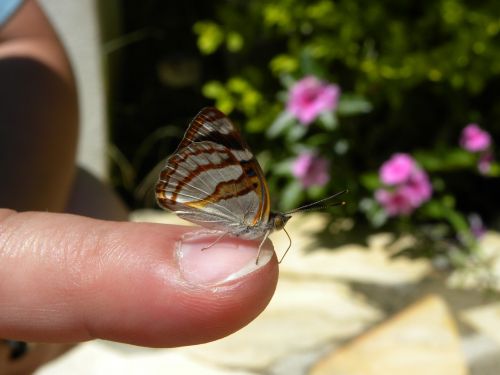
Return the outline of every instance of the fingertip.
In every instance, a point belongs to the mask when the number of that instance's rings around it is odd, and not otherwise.
[[[155,266],[155,271],[146,277],[149,290],[141,292],[141,298],[148,298],[139,309],[141,317],[145,321],[138,326],[139,332],[134,328],[121,337],[111,339],[147,346],[160,347],[167,347],[198,344],[222,338],[242,328],[254,319],[265,309],[272,297],[276,288],[278,277],[278,264],[270,241],[265,243],[258,265],[255,264],[259,242],[243,240],[229,237],[207,249],[203,250],[206,245],[213,243],[214,237],[205,237],[190,232],[182,234],[172,250],[174,254],[165,258]]]
[[[169,347],[202,343],[223,337],[243,327],[260,314],[269,302],[277,286],[278,266],[270,241],[265,243],[259,263],[255,264],[259,243],[229,237],[205,251],[200,249],[213,242],[211,238],[186,240],[185,234],[193,231],[192,227],[186,227],[156,224],[107,222],[71,215],[40,213],[13,214],[2,221],[2,232],[0,238],[0,275],[4,281],[0,306],[0,330],[10,338],[28,341],[73,342],[99,338],[152,347]]]

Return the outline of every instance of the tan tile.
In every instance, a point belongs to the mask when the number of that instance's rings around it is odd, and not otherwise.
[[[276,293],[267,309],[254,321],[238,332],[215,342],[185,349],[197,358],[222,366],[234,368],[246,368],[252,370],[262,370],[291,353],[341,341],[359,333],[381,317],[380,313],[370,306],[343,284],[333,282],[294,280],[282,277],[279,282]]]
[[[493,303],[472,308],[465,311],[461,314],[461,318],[466,322],[472,326],[479,332],[495,341],[500,346],[500,302]]]
[[[292,247],[280,267],[282,273],[288,273],[305,276],[313,276],[330,277],[350,281],[391,285],[417,282],[429,274],[432,267],[428,260],[413,260],[403,257],[391,258],[391,254],[394,250],[394,246],[388,247],[390,235],[382,234],[370,237],[368,247],[355,244],[347,245],[336,248],[317,242],[318,231],[325,227],[329,216],[324,214],[315,213],[294,216],[287,227],[292,239]],[[279,255],[289,244],[285,234],[277,233],[272,236],[275,249]]]
[[[479,242],[478,247],[469,257],[463,259],[463,265],[459,267],[449,278],[448,283],[451,287],[473,290],[483,290],[487,289],[500,291],[500,233],[489,231],[482,238]]]
[[[394,374],[417,375],[425,374],[430,375],[462,375],[467,373],[456,328],[445,302],[439,296],[429,296],[419,301],[387,321],[340,349],[333,352],[320,361],[312,368],[310,375],[334,374],[339,375],[390,375]]]
[[[141,375],[145,374],[152,375],[158,374],[193,375],[255,375],[248,371],[219,368],[205,362],[200,362],[175,349],[148,349],[130,346],[125,350],[115,350],[114,345],[109,345],[105,342],[98,340],[82,344],[77,348],[59,359],[45,366],[36,372],[35,375],[65,375],[69,374],[76,375],[107,375],[111,374],[130,375]]]

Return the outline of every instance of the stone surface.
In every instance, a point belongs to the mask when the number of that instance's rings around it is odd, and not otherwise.
[[[437,296],[429,296],[411,306],[379,326],[363,335],[351,343],[327,356],[311,369],[310,375],[336,374],[349,375],[370,375],[403,374],[407,375],[436,374],[459,375],[468,373],[466,368],[461,350],[460,341],[456,328],[448,309],[443,300]]]
[[[500,302],[496,302],[485,305],[472,308],[465,311],[461,314],[462,319],[475,328],[475,329],[494,341],[500,346]]]
[[[387,246],[390,240],[390,236],[385,234],[369,237],[369,247],[353,244],[343,246],[333,249],[326,240],[322,242],[317,241],[318,230],[324,228],[329,215],[319,213],[295,215],[289,222],[287,229],[292,239],[292,247],[281,265],[281,273],[291,273],[309,277],[313,276],[330,277],[343,280],[367,283],[390,284],[415,283],[430,273],[431,267],[430,262],[423,260],[412,260],[402,257],[390,258]],[[288,240],[284,234],[276,233],[271,237],[278,254],[288,246]]]
[[[479,242],[478,247],[471,258],[466,260],[464,265],[452,274],[448,282],[449,286],[453,288],[462,288],[472,290],[480,290],[489,289],[500,293],[500,233],[490,231],[485,234]]]
[[[252,370],[262,370],[290,355],[323,347],[335,342],[340,342],[357,334],[382,317],[378,311],[364,302],[362,298],[343,284],[318,280],[314,281],[296,280],[285,277],[281,277],[274,297],[270,304],[260,316],[246,327],[234,334],[221,340],[187,349],[192,355],[205,361],[232,368],[244,368]]]
[[[132,347],[128,350],[116,350],[106,342],[98,340],[82,344],[56,361],[51,363],[36,371],[35,375],[107,375],[111,374],[130,375],[154,375],[158,374],[193,375],[256,375],[246,371],[218,368],[206,363],[197,361],[176,350],[168,349],[144,349]]]
[[[463,339],[462,346],[466,361],[470,370],[470,375],[498,375],[500,367],[500,346],[486,336],[481,334],[475,334],[471,335],[466,335]]]

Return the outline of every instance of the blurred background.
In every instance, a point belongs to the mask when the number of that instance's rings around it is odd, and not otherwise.
[[[500,73],[499,22],[497,4],[474,6],[460,1],[448,0],[429,5],[408,3],[404,4],[318,1],[307,4],[297,1],[266,2],[218,1],[200,5],[194,2],[100,2],[98,8],[101,26],[109,133],[107,149],[109,171],[114,185],[132,209],[155,206],[151,189],[156,178],[158,164],[174,150],[189,121],[205,105],[216,105],[240,126],[266,172],[276,209],[287,210],[348,188],[347,204],[345,211],[335,210],[335,215],[352,218],[354,227],[387,228],[416,232],[425,248],[439,239],[464,251],[472,245],[470,225],[498,226],[498,211],[492,203],[499,188],[499,169],[495,160],[493,139],[498,138],[499,118],[497,93]],[[392,180],[390,168],[399,168],[413,166],[425,174],[424,181],[407,182],[429,191],[403,194],[404,176]],[[485,137],[482,146],[467,146],[466,142],[481,141]],[[389,170],[384,177],[380,169],[385,162]],[[391,157],[404,153],[405,160]]]
[[[279,319],[256,322],[258,328],[249,327],[250,337],[232,338],[243,343],[240,351],[228,359],[234,340],[203,349],[189,350],[167,360],[180,366],[178,373],[190,373],[188,368],[210,362],[204,373],[334,373],[397,373],[344,367],[344,361],[371,363],[366,346],[378,339],[395,344],[388,353],[400,347],[397,334],[386,336],[406,321],[424,336],[430,326],[430,339],[407,350],[412,358],[429,358],[417,352],[425,346],[428,355],[440,353],[452,367],[438,367],[425,373],[474,374],[495,374],[499,372],[500,337],[491,331],[500,332],[500,307],[496,302],[500,288],[500,255],[498,193],[500,189],[500,168],[495,150],[500,134],[500,4],[494,1],[475,3],[458,0],[438,0],[433,2],[293,0],[265,1],[216,0],[211,2],[146,0],[141,2],[121,0],[67,2],[56,0],[41,0],[68,47],[80,85],[83,127],[79,161],[100,177],[109,180],[139,220],[164,220],[156,209],[153,188],[164,159],[174,151],[189,122],[203,106],[214,105],[224,112],[239,126],[266,173],[275,210],[289,210],[346,189],[345,205],[297,217],[296,224],[290,222],[294,248],[282,265],[282,280],[272,312],[280,311]],[[126,361],[132,355],[154,356],[149,351],[97,343]],[[282,343],[279,339],[283,325],[304,326]],[[354,325],[343,333],[331,332],[324,327],[341,326],[347,322]],[[282,348],[271,358],[258,350],[274,345]],[[265,328],[276,335],[268,341],[254,332]],[[428,323],[427,317],[443,316],[441,323]],[[252,353],[246,363],[242,353]],[[443,337],[436,350],[436,336]]]

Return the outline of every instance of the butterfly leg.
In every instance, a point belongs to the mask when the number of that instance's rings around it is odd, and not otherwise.
[[[208,249],[216,244],[229,233],[227,232],[223,232],[216,240],[207,246],[202,248],[201,251]]]
[[[261,253],[262,247],[264,243],[268,237],[271,232],[269,229],[264,236],[262,241],[261,242],[259,246],[257,255],[255,263],[257,266],[259,258]]]
[[[278,262],[280,265],[281,263],[291,247],[292,243],[290,236],[284,227],[283,229],[287,236],[289,241],[289,244],[286,250],[279,261]]]

